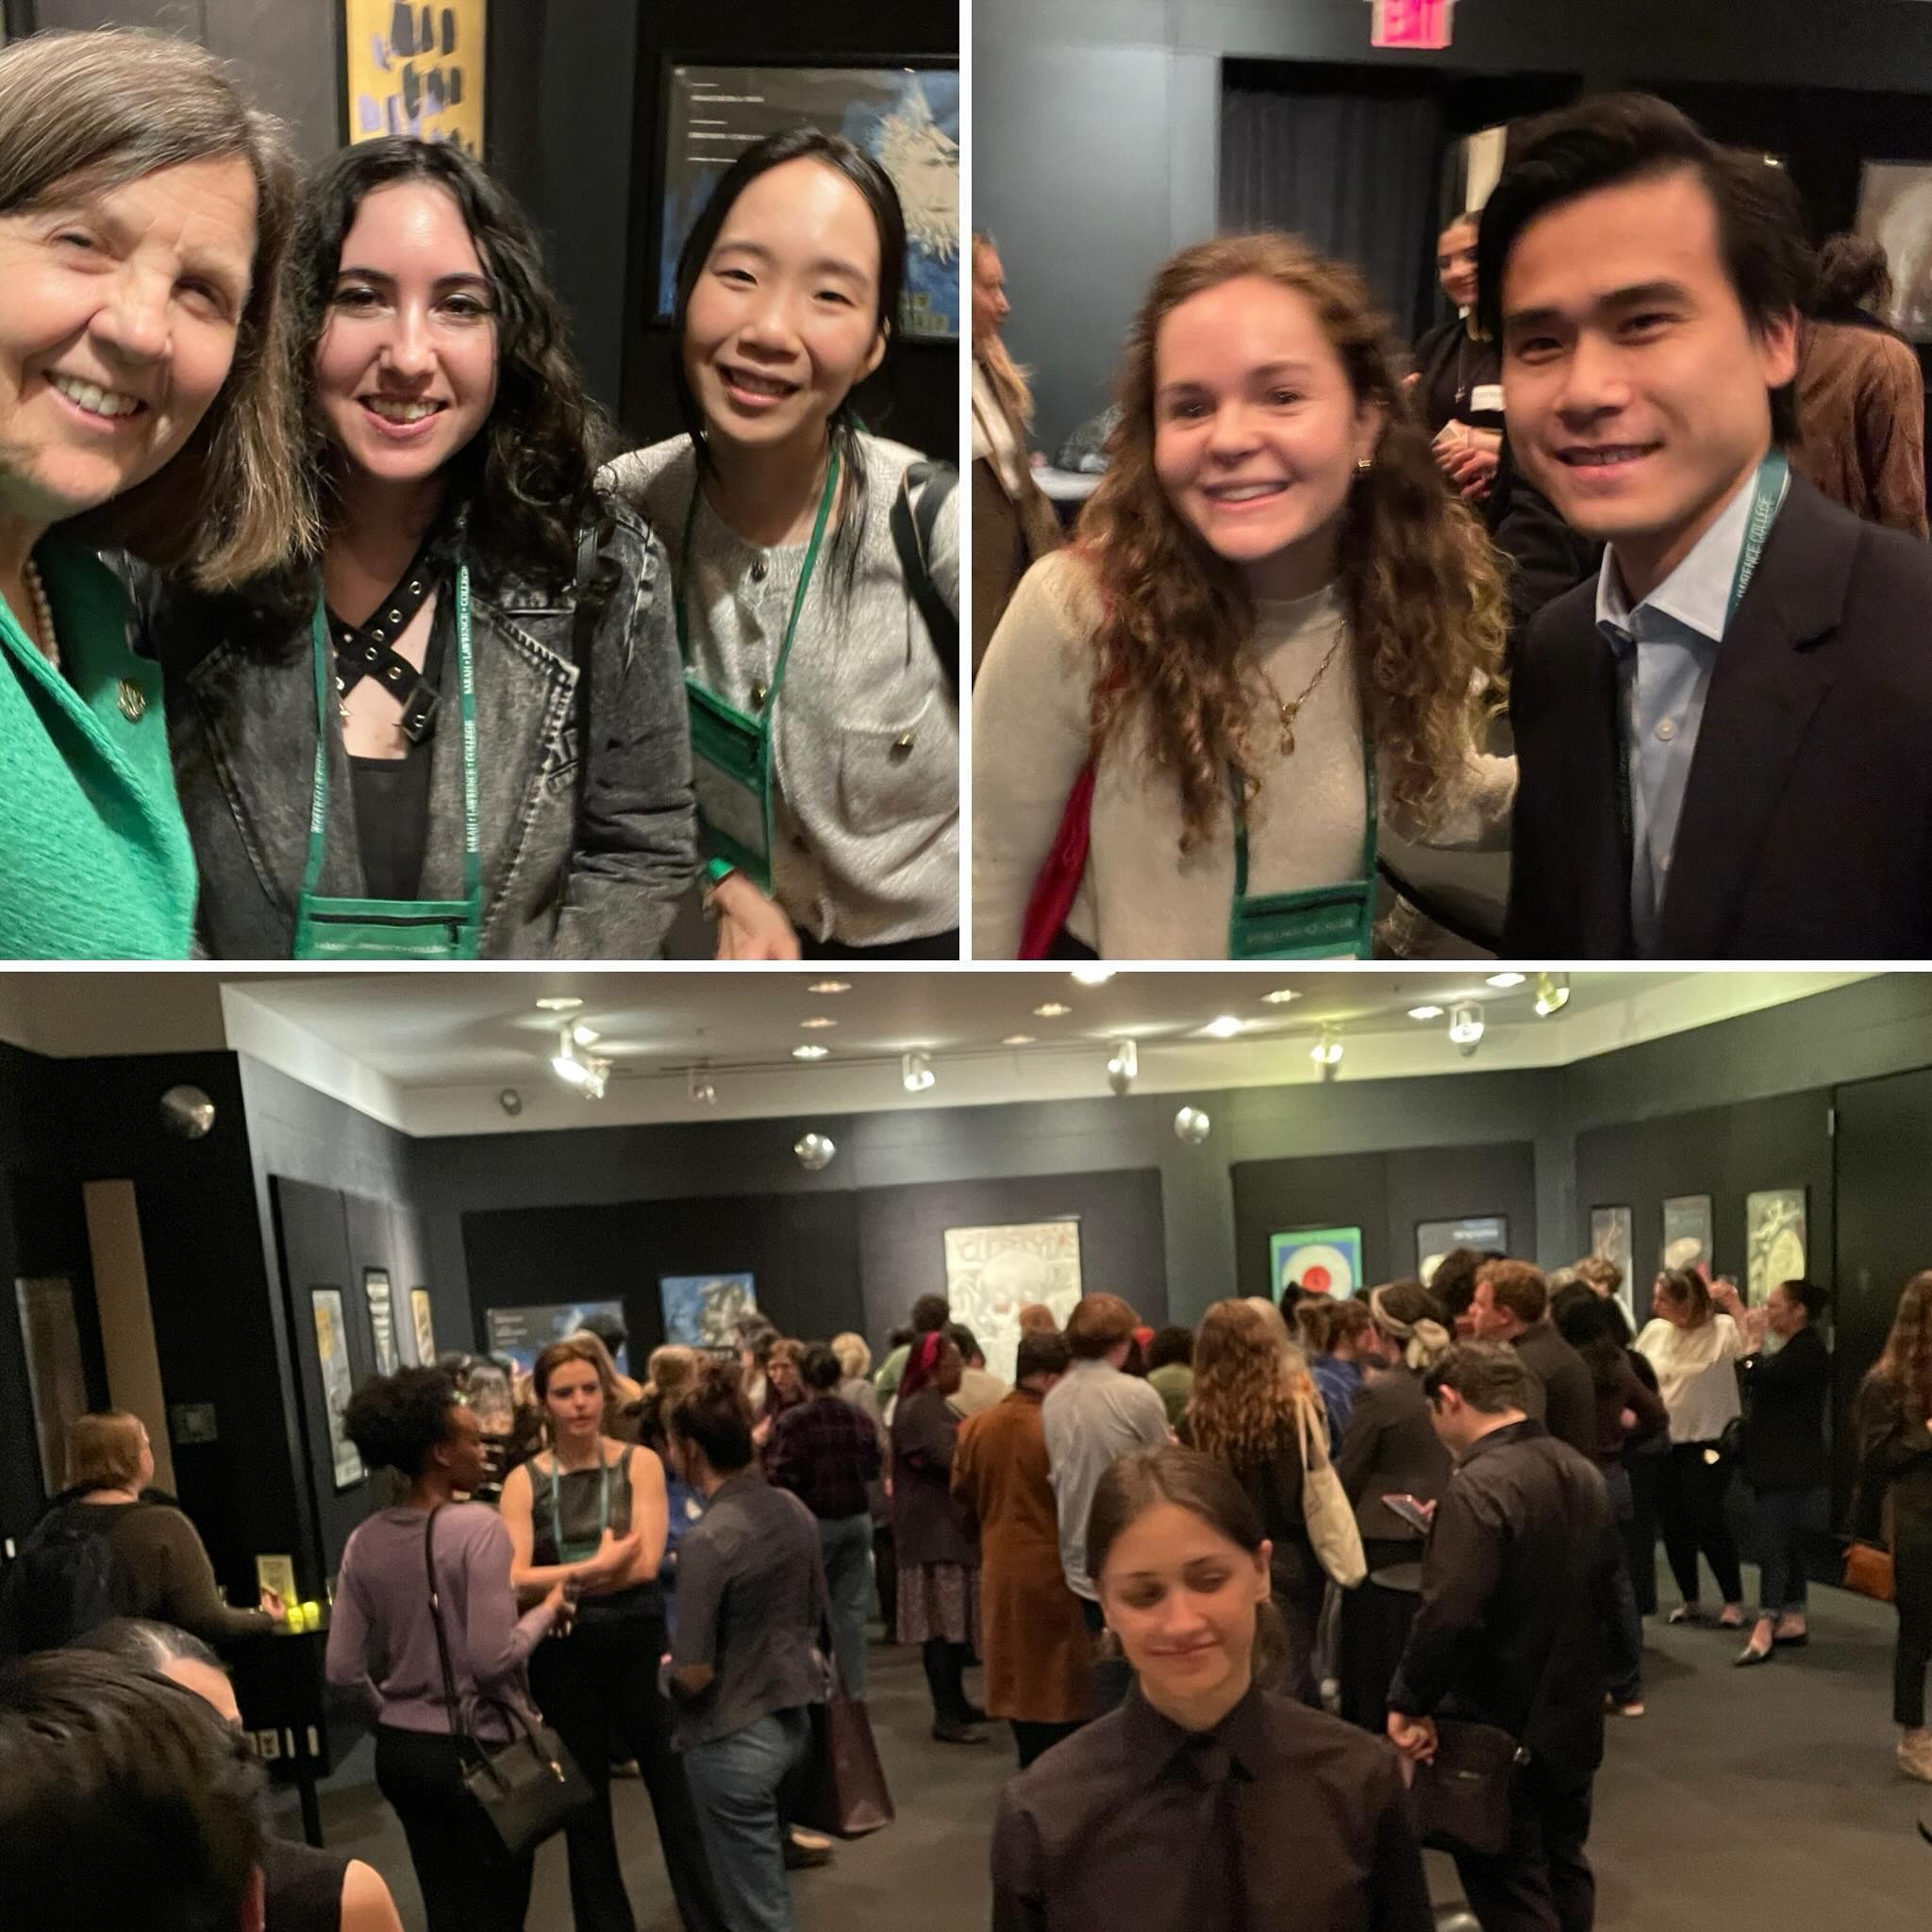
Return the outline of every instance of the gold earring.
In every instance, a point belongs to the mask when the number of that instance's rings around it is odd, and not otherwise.
[[[1364,458],[1357,460],[1356,467],[1357,474],[1366,475],[1373,468],[1373,459],[1369,458]]]

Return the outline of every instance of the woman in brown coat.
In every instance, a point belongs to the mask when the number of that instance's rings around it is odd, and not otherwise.
[[[1000,1403],[967,1421],[959,1429],[953,1465],[952,1494],[973,1509],[980,1524],[982,1641],[988,1712],[1011,1723],[1021,1770],[1082,1724],[1091,1714],[1089,1691],[1090,1642],[1079,1600],[1067,1587],[1058,1548],[1056,1510],[1041,1418],[1042,1398],[1068,1367],[1068,1346],[1058,1335],[1022,1334],[1016,1358],[1016,1386]]]

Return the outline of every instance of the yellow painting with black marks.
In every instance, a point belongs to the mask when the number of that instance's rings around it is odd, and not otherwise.
[[[421,4],[421,0],[343,0],[348,134],[351,143],[393,135],[451,142],[480,159],[484,150],[487,0],[441,0],[441,4]]]

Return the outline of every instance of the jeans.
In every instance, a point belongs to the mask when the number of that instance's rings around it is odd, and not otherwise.
[[[1685,1604],[1697,1603],[1700,1597],[1698,1561],[1700,1552],[1708,1561],[1724,1605],[1741,1603],[1742,1589],[1738,1554],[1724,1513],[1724,1501],[1734,1464],[1717,1451],[1716,1442],[1673,1443],[1660,1474],[1659,1505],[1667,1558]]]
[[[671,1744],[671,1710],[658,1685],[658,1662],[669,1643],[661,1615],[601,1615],[587,1603],[569,1636],[541,1642],[530,1658],[530,1678],[537,1700],[595,1790],[595,1802],[575,1813],[565,1828],[575,1932],[634,1932],[635,1919],[622,1874],[608,1792],[613,1731],[635,1757],[652,1806],[662,1857],[685,1932],[724,1932],[719,1897],[701,1840],[684,1765]]]
[[[1630,1474],[1621,1465],[1611,1465],[1604,1470],[1614,1519],[1619,1528],[1619,1557],[1610,1578],[1610,1604],[1606,1634],[1607,1680],[1611,1696],[1620,1704],[1632,1704],[1641,1700],[1642,1626],[1636,1583],[1629,1567],[1627,1539],[1622,1535],[1635,1513]]]
[[[1808,1539],[1826,1530],[1828,1516],[1827,1492],[1823,1489],[1766,1489],[1753,1493],[1753,1530],[1760,1570],[1759,1608],[1765,1616],[1804,1612],[1807,1598],[1806,1549]]]
[[[689,1746],[684,1754],[685,1768],[697,1808],[699,1825],[721,1897],[726,1932],[794,1932],[795,1921],[784,1859],[785,1830],[780,1812],[780,1790],[804,1761],[810,1731],[805,1708],[773,1712],[724,1737]]]
[[[867,1657],[866,1624],[872,1594],[871,1558],[873,1527],[869,1513],[838,1520],[820,1520],[818,1525],[830,1601],[833,1642],[847,1693],[857,1700],[865,1695]]]
[[[416,1732],[385,1725],[375,1730],[375,1783],[401,1823],[424,1902],[428,1932],[523,1932],[531,1890],[534,1853],[514,1860],[482,1855],[475,1807],[461,1787],[462,1763],[456,1741],[446,1733]]]
[[[1511,1792],[1511,1840],[1504,1853],[1491,1858],[1457,1854],[1455,1861],[1468,1905],[1484,1932],[1592,1932],[1596,1885],[1584,1850],[1590,1826],[1592,1790],[1588,1777],[1580,1784],[1552,1782],[1538,1765],[1524,1767]]]
[[[1901,1529],[1895,1534],[1892,1546],[1898,1626],[1894,1663],[1894,1722],[1908,1728],[1923,1728],[1925,1724],[1925,1674],[1932,1658],[1932,1538],[1923,1531]]]

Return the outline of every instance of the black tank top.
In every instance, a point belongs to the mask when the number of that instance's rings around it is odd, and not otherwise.
[[[341,1932],[342,1890],[350,1856],[272,1836],[264,1844],[261,1860],[264,1878],[264,1932]]]
[[[596,1553],[605,1525],[619,1539],[630,1532],[633,1502],[630,1475],[631,1449],[625,1445],[612,1461],[576,1471],[559,1472],[552,1453],[533,1457],[527,1465],[532,1490],[533,1539],[532,1562],[541,1568],[579,1561]],[[581,1598],[577,1607],[578,1620],[649,1613],[661,1609],[661,1594],[655,1581],[618,1592]]]

